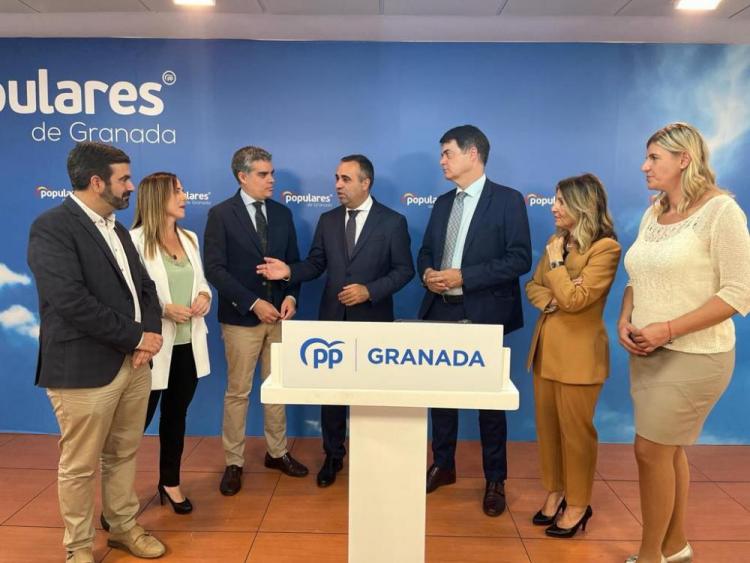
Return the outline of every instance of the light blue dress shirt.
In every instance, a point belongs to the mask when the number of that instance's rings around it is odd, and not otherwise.
[[[466,196],[463,201],[463,210],[455,247],[453,256],[451,262],[451,268],[461,269],[462,258],[468,231],[486,180],[486,175],[483,175],[465,189]],[[444,292],[449,295],[460,295],[463,293],[460,287]],[[457,193],[462,188],[457,187]]]

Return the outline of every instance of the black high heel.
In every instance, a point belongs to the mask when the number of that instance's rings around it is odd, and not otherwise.
[[[180,514],[188,514],[192,512],[193,508],[192,504],[186,496],[183,502],[175,502],[160,483],[157,488],[160,499],[160,504],[164,506],[164,498],[166,497],[175,513]]]
[[[563,528],[559,527],[555,524],[552,525],[545,530],[546,535],[556,538],[571,538],[578,532],[579,527],[585,531],[587,523],[593,514],[591,506],[589,505],[581,519],[571,528]]]
[[[539,526],[548,526],[554,523],[557,516],[568,506],[564,497],[556,510],[552,516],[548,516],[543,513],[541,509],[533,516],[532,521],[533,524]]]

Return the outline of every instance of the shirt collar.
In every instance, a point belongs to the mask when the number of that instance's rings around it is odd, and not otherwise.
[[[486,175],[484,174],[474,182],[467,187],[464,191],[468,197],[476,198],[480,196],[486,180]],[[457,193],[463,190],[458,187],[456,187]]]
[[[254,203],[258,201],[265,203],[263,200],[258,200],[249,195],[241,188],[240,189],[240,195],[246,207],[250,206]]]
[[[116,218],[114,212],[107,216],[108,217],[103,217],[94,211],[89,207],[80,199],[74,194],[71,194],[71,199],[77,203],[91,220],[95,223],[101,223],[105,225],[112,226],[114,225]]]
[[[367,198],[359,207],[353,209],[362,212],[368,212],[371,208],[373,204],[373,200],[371,196],[369,194]],[[349,211],[348,207],[346,211]]]

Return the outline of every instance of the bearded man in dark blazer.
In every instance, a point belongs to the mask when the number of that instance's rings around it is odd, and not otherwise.
[[[67,166],[74,193],[60,205],[37,217],[30,230],[28,261],[37,285],[41,320],[36,385],[46,388],[61,430],[58,478],[59,504],[65,527],[64,542],[70,563],[93,563],[94,528],[93,523],[95,473],[101,464],[103,516],[110,525],[108,544],[142,558],[155,558],[165,553],[165,547],[134,521],[140,505],[134,489],[136,454],[143,432],[151,383],[150,359],[161,349],[161,311],[154,284],[143,267],[126,228],[115,220],[114,211],[127,208],[133,187],[128,156],[120,149],[97,142],[78,143],[68,156]]]

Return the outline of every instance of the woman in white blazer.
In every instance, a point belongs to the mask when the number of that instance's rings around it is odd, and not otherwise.
[[[160,475],[158,487],[161,504],[167,499],[176,513],[186,514],[192,511],[192,505],[180,489],[180,463],[183,450],[187,409],[194,395],[198,379],[210,372],[207,342],[207,327],[204,317],[210,309],[211,290],[204,276],[196,235],[180,227],[176,222],[185,216],[186,195],[178,178],[173,173],[157,172],[144,178],[138,186],[136,211],[131,237],[150,276],[155,283],[162,310],[162,330],[163,344],[160,352],[153,357],[152,388],[147,412],[146,427],[150,424],[158,404],[161,399],[161,416],[159,425],[160,447]]]

